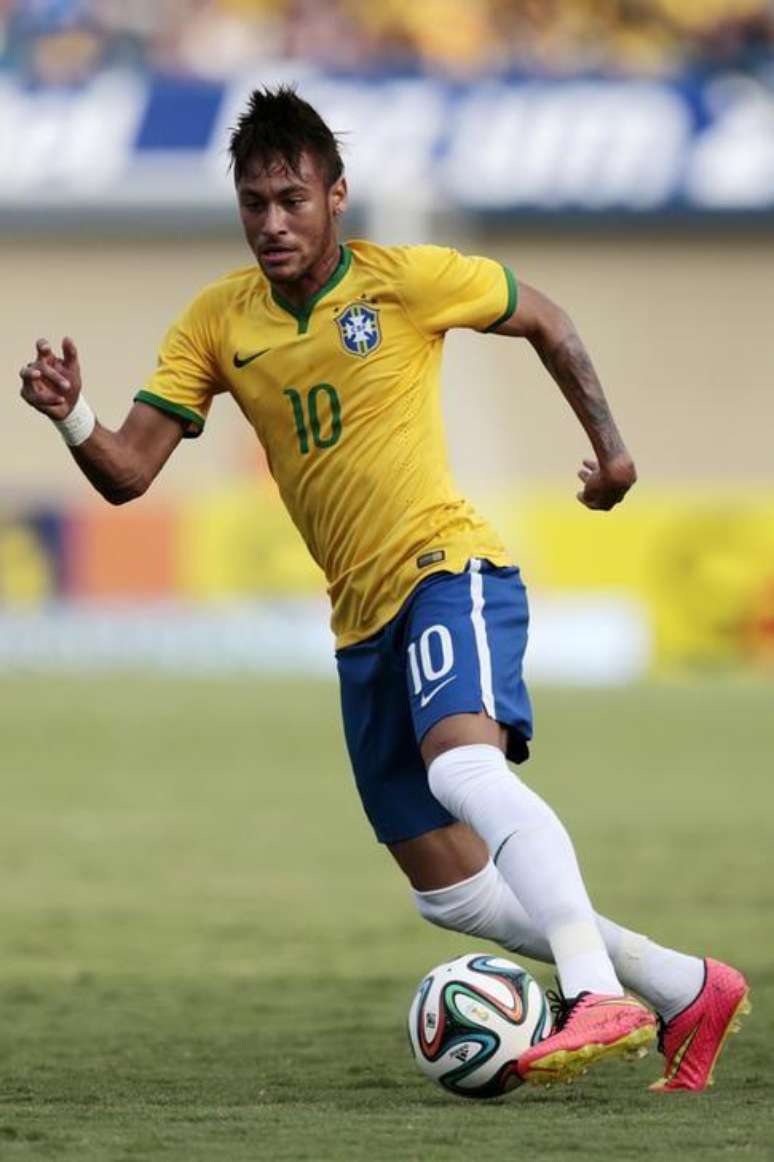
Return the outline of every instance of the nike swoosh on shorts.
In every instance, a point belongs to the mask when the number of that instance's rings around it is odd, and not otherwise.
[[[452,676],[443,681],[426,695],[422,695],[420,698],[420,704],[421,708],[426,707],[436,694],[451,682],[456,680],[456,675],[452,675]]]

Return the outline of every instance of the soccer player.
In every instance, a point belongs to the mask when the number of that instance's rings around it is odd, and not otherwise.
[[[579,419],[595,455],[583,461],[579,499],[588,509],[607,510],[622,501],[637,476],[583,344],[565,312],[497,262],[433,246],[383,247],[364,241],[340,244],[337,220],[346,207],[347,187],[337,141],[318,114],[289,87],[254,92],[230,140],[240,220],[256,261],[203,289],[165,335],[156,369],[116,433],[99,424],[85,399],[76,345],[66,337],[59,355],[41,338],[33,361],[21,370],[23,399],[55,422],[83,473],[108,501],[118,505],[143,494],[183,437],[200,435],[214,396],[228,391],[257,432],[285,505],[329,584],[347,746],[363,804],[379,840],[386,844],[411,883],[418,910],[429,921],[556,965],[562,993],[552,1034],[520,1058],[519,1073],[531,1082],[568,1079],[602,1057],[637,1052],[656,1037],[656,1015],[623,986],[645,998],[658,1015],[667,1068],[656,1089],[703,1089],[737,1013],[746,1008],[747,982],[734,968],[666,949],[594,913],[569,836],[550,807],[507,766],[525,761],[533,726],[522,670],[528,616],[524,585],[496,533],[452,486],[447,466],[439,398],[439,372],[444,334],[456,326],[529,340]]]

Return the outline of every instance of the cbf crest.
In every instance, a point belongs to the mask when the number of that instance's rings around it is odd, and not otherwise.
[[[342,343],[348,353],[362,357],[367,357],[381,344],[381,333],[378,310],[358,301],[349,305],[336,319]]]

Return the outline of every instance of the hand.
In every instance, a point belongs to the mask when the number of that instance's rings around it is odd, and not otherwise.
[[[21,396],[29,405],[56,421],[61,421],[69,415],[81,392],[81,375],[76,347],[72,339],[65,337],[62,342],[62,358],[55,355],[47,339],[39,339],[36,344],[36,358],[20,370],[22,382]]]
[[[584,486],[582,491],[577,494],[577,499],[589,509],[607,511],[623,500],[626,494],[638,478],[633,461],[627,457],[619,457],[601,466],[596,460],[584,459],[583,463],[584,467],[577,473]]]

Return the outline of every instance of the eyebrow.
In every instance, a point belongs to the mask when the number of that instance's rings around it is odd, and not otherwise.
[[[307,193],[308,186],[298,183],[293,183],[279,188],[278,190],[273,191],[273,196],[279,197],[295,193]],[[265,196],[263,191],[248,185],[242,185],[239,190],[240,196],[264,197]]]

